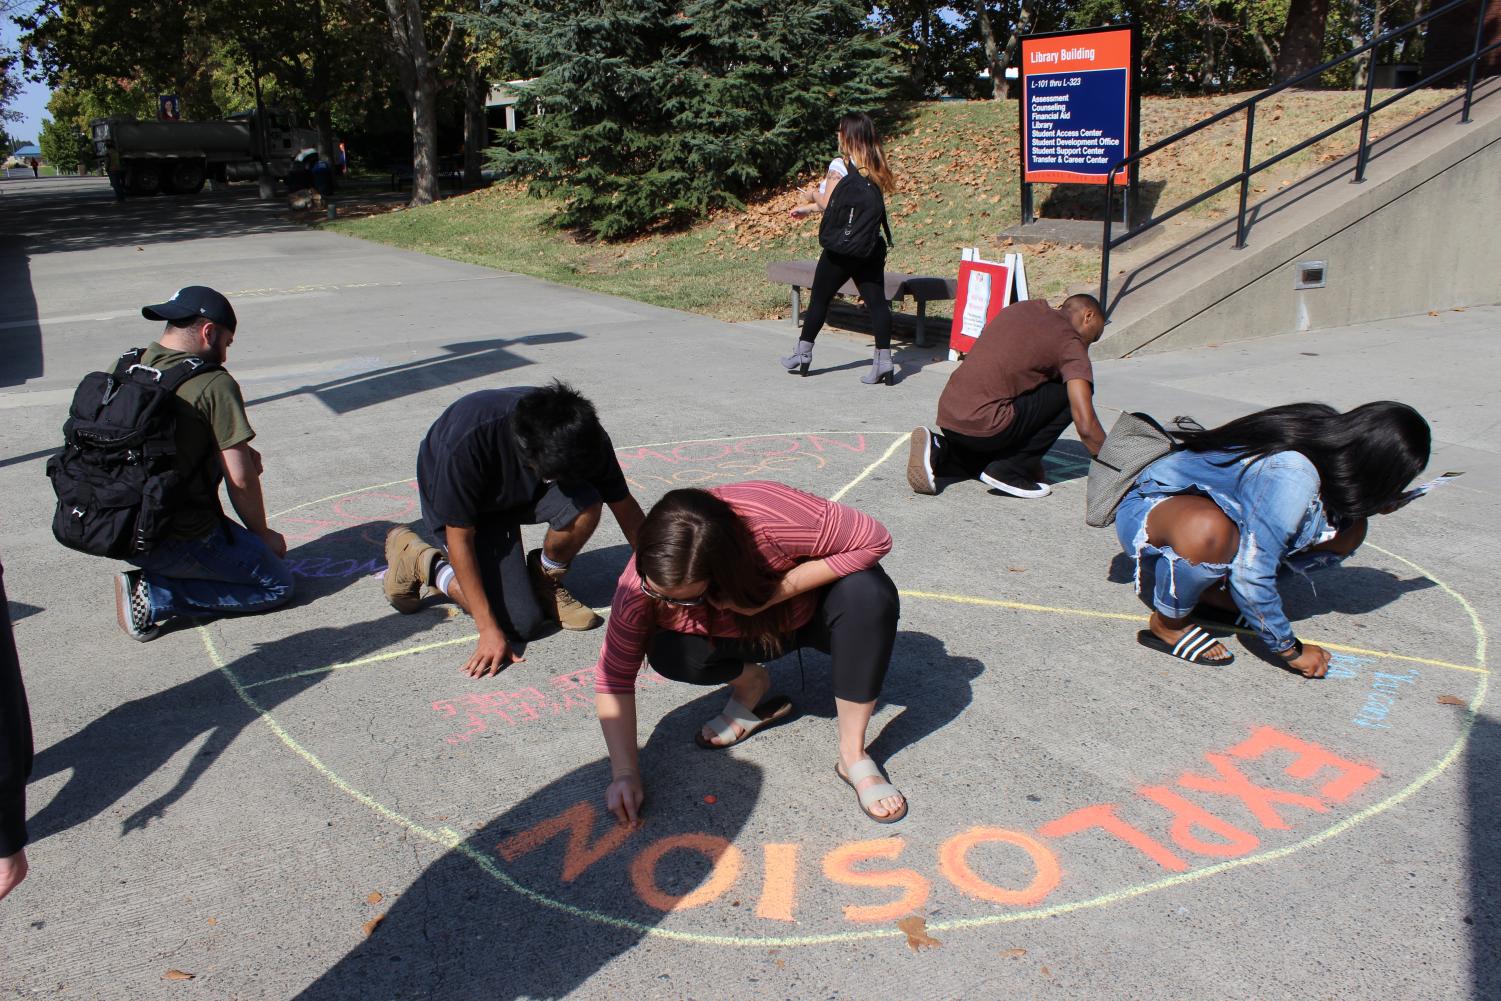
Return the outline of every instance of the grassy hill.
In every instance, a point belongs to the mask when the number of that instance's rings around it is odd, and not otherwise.
[[[787,315],[785,288],[769,286],[764,273],[769,261],[817,257],[817,219],[795,222],[786,214],[795,202],[791,188],[758,196],[743,212],[724,212],[689,229],[613,243],[580,240],[545,225],[553,204],[527,196],[521,184],[505,183],[418,209],[400,209],[330,224],[340,232],[414,250],[734,321]],[[962,247],[977,245],[1002,254],[1007,244],[996,235],[1020,221],[1017,105],[1013,102],[936,102],[915,106],[904,130],[888,139],[887,151],[901,187],[887,200],[895,242],[888,259],[888,269],[942,275],[955,274]],[[1142,163],[1141,182],[1160,210],[1168,209],[1240,170],[1244,117],[1237,115]],[[1360,109],[1362,92],[1287,92],[1258,111],[1255,157],[1263,160]],[[1098,281],[1098,252],[1070,246],[1043,246],[1026,251],[1032,295],[1048,297]],[[1146,98],[1142,107],[1142,144],[1149,144],[1240,100],[1245,94],[1206,98]],[[1253,178],[1253,199],[1355,149],[1359,133],[1353,127]],[[1037,186],[1033,195],[1041,216],[1100,219],[1099,191],[1077,187]],[[1448,99],[1451,92],[1417,92],[1374,120],[1373,137]],[[1188,230],[1235,211],[1233,189],[1168,224]]]

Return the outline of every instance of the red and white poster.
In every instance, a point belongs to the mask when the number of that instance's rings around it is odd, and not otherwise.
[[[960,265],[950,339],[950,359],[968,353],[988,322],[1011,302],[1019,255],[1008,254],[1002,263],[986,261],[976,258],[963,260]],[[973,256],[967,251],[966,258]]]

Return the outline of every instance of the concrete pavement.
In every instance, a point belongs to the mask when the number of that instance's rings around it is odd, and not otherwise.
[[[895,389],[859,384],[869,348],[858,337],[825,334],[808,380],[777,371],[791,332],[733,325],[292,227],[240,191],[110,205],[108,188],[27,196],[1,181],[0,551],[35,719],[38,760],[30,794],[33,876],[0,907],[0,997],[501,998],[1494,997],[1501,984],[1496,832],[1501,728],[1487,702],[1487,625],[1497,620],[1496,308],[1098,364],[1102,419],[1122,407],[1213,422],[1272,403],[1312,398],[1344,406],[1388,396],[1416,404],[1436,429],[1433,471],[1465,469],[1460,481],[1379,524],[1352,564],[1285,590],[1301,635],[1338,648],[1337,676],[1319,683],[1288,676],[1239,642],[1231,668],[1187,667],[1133,642],[1145,614],[1111,532],[1084,528],[1081,446],[1065,440],[1049,459],[1056,495],[1034,503],[995,497],[975,482],[919,498],[904,483],[905,432],[930,420],[948,370],[941,348],[903,350]],[[442,407],[472,389],[566,378],[595,400],[644,505],[674,486],[770,477],[842,499],[882,519],[897,541],[885,564],[903,592],[903,623],[872,750],[911,800],[911,816],[887,828],[866,821],[837,777],[826,657],[813,653],[772,665],[799,716],[727,753],[698,752],[690,737],[723,696],[646,677],[639,697],[650,812],[643,830],[621,836],[600,815],[606,771],[588,680],[602,634],[560,634],[531,644],[525,663],[484,682],[460,674],[473,630],[441,604],[404,618],[384,605],[376,579],[386,527],[414,519],[415,444]],[[251,404],[275,525],[289,536],[301,595],[282,613],[173,630],[146,646],[129,643],[114,625],[107,564],[58,547],[48,529],[52,499],[41,469],[80,374],[157,333],[137,309],[193,282],[228,292],[242,321],[229,362]],[[609,520],[569,577],[580,598],[604,607],[627,550]],[[939,946],[908,949],[911,916]]]

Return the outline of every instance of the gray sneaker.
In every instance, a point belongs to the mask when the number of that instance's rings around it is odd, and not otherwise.
[[[139,642],[151,641],[159,634],[159,627],[153,622],[148,589],[141,569],[117,572],[114,580],[115,598],[117,609],[117,619],[122,630],[130,637]]]

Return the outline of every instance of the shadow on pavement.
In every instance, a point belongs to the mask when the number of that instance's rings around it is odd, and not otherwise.
[[[9,240],[0,239],[0,310],[0,344],[5,347],[0,353],[0,387],[17,386],[44,374],[41,333],[30,275],[30,259],[28,254]]]
[[[716,689],[668,713],[658,724],[640,754],[647,791],[641,830],[625,832],[603,808],[603,793],[611,775],[607,759],[589,763],[546,785],[485,825],[426,869],[398,899],[371,935],[299,995],[299,1001],[354,1001],[367,998],[524,999],[569,997],[611,961],[638,944],[666,915],[632,891],[631,863],[660,838],[684,835],[719,844],[735,840],[758,800],[763,780],[762,769],[749,761],[696,749],[691,738],[703,721],[718,711],[724,695]],[[709,857],[702,851],[677,849],[661,855],[652,877],[658,895],[683,896],[703,886],[711,871]],[[481,868],[481,860],[522,885],[563,903],[551,905],[526,898]],[[577,913],[578,907],[607,914],[617,922],[609,925]],[[718,802],[708,807],[702,796],[713,789]]]
[[[1387,570],[1360,566],[1336,566],[1319,571],[1307,579],[1285,571],[1278,577],[1284,610],[1290,621],[1297,622],[1325,614],[1363,615],[1376,611],[1398,601],[1404,594],[1436,587],[1432,580],[1422,577],[1403,579]],[[1116,553],[1112,559],[1107,578],[1110,583],[1130,585],[1133,581],[1134,561],[1125,553]],[[1143,557],[1140,601],[1150,609],[1153,581],[1152,559]]]
[[[243,730],[259,718],[235,693],[217,669],[188,681],[118,706],[71,735],[37,754],[31,782],[69,771],[67,783],[28,823],[33,838],[39,840],[96,818],[165,766],[174,755],[206,734],[203,743],[171,789],[123,820],[121,835],[147,827],[190,789]],[[255,651],[230,663],[226,669],[245,686],[293,673],[376,653],[434,627],[447,618],[443,609],[407,616],[387,614],[373,620],[340,627],[317,628],[258,645]],[[254,689],[256,700],[269,710],[321,682],[328,674],[317,673]],[[168,633],[154,642],[200,644],[196,636],[179,634],[175,640]],[[288,554],[290,560],[333,539],[331,535]],[[361,578],[350,578],[321,585],[323,595]],[[377,595],[371,609],[387,611]],[[128,642],[122,636],[105,642]],[[307,583],[299,578],[299,592]]]
[[[338,415],[423,392],[490,376],[533,363],[507,349],[516,345],[532,346],[563,343],[584,339],[582,334],[568,331],[529,335],[514,339],[502,339],[446,345],[442,349],[445,354],[301,387],[247,401],[248,407],[302,395],[312,395]]]
[[[874,735],[868,749],[873,760],[882,764],[903,750],[931,736],[955,720],[972,702],[972,684],[985,669],[984,664],[973,658],[948,655],[943,641],[924,632],[899,631],[890,666],[877,707],[896,704],[905,707]],[[795,653],[772,665],[773,691],[791,695],[796,713],[831,719],[827,740],[827,769],[833,769],[837,756],[837,741],[833,723],[835,712],[830,657],[808,647],[801,652],[806,667],[795,695],[787,670],[798,661]],[[900,787],[900,775],[892,779]]]
[[[1501,722],[1492,716],[1477,715],[1465,756],[1468,817],[1470,907],[1463,919],[1471,935],[1470,951],[1473,989],[1470,996],[1476,999],[1501,997]]]

